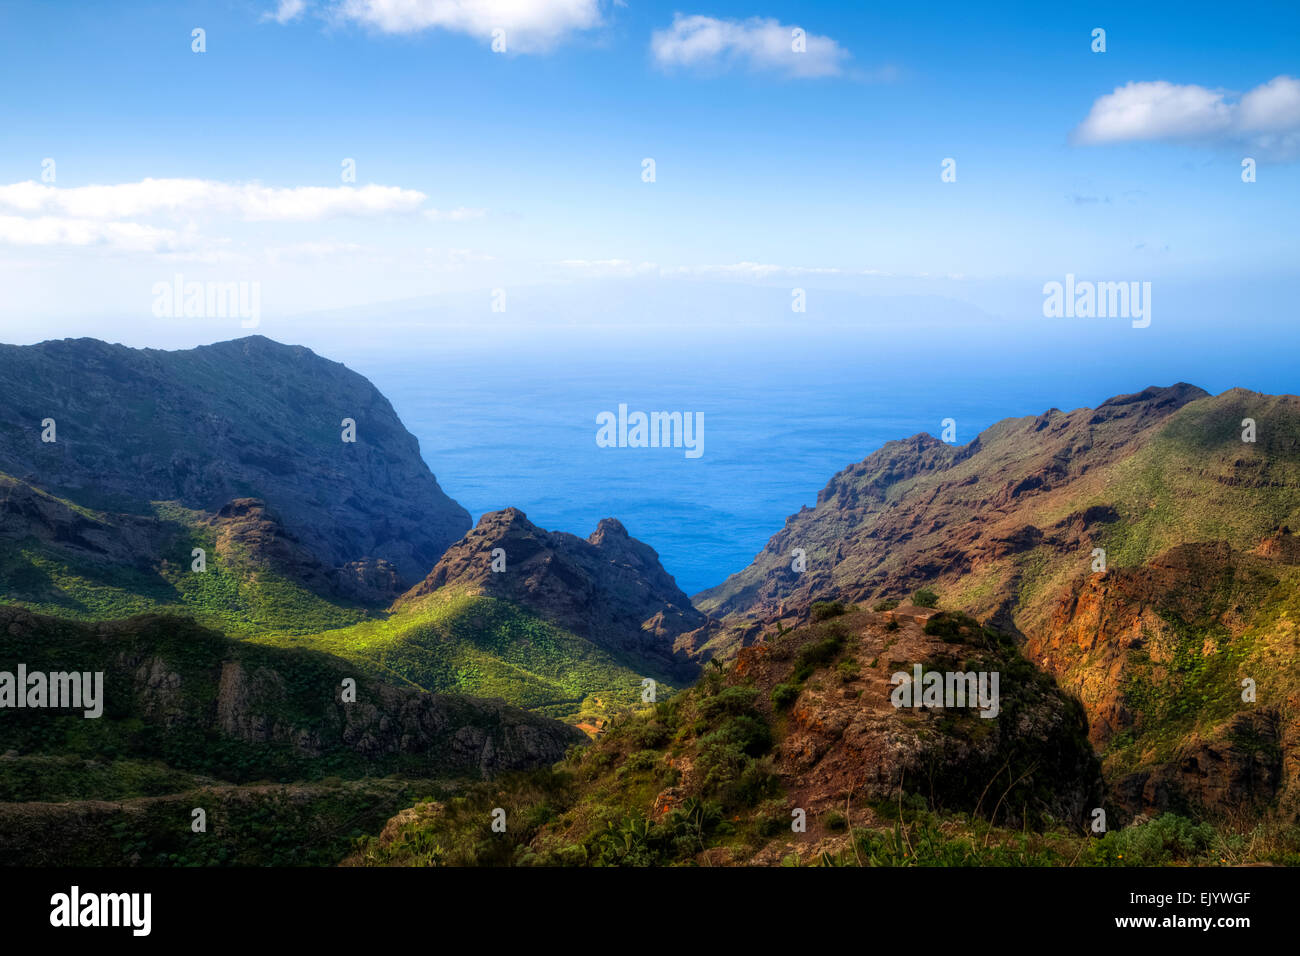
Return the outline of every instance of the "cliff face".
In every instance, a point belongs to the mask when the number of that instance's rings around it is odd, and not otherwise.
[[[1106,499],[1100,471],[1135,454],[1180,407],[1207,394],[1201,389],[1182,384],[1112,399],[1097,408],[1064,413],[1054,409],[1036,417],[1003,420],[964,446],[952,446],[924,434],[889,443],[862,461],[836,474],[819,494],[816,506],[789,517],[750,567],[695,597],[700,609],[720,617],[770,618],[796,613],[827,594],[858,601],[875,596],[903,596],[923,585],[994,571],[979,600],[979,611],[990,611],[1015,593],[1013,559],[1050,539],[1061,551],[1090,537],[1088,531],[1119,517]],[[791,566],[795,548],[804,550],[808,570],[799,573]]]
[[[654,549],[630,537],[617,519],[605,518],[587,540],[565,532],[548,532],[534,525],[516,508],[485,514],[473,531],[450,547],[426,579],[402,597],[396,606],[401,609],[442,588],[462,588],[521,605],[539,616],[606,649],[654,663],[657,668],[682,680],[697,675],[699,667],[673,645],[677,637],[705,626],[707,621],[663,568]],[[499,571],[492,570],[495,549],[505,553],[499,559]]]
[[[471,526],[468,513],[444,494],[420,456],[417,440],[402,426],[388,401],[363,377],[308,350],[255,336],[186,351],[136,350],[88,339],[53,341],[26,347],[0,346],[0,471],[84,507],[122,513],[143,512],[151,501],[174,501],[213,514],[234,499],[253,496],[263,499],[307,550],[331,569],[370,559],[388,561],[408,583],[422,579],[448,546]],[[342,441],[344,418],[356,421],[356,443]],[[54,419],[57,442],[42,442],[43,420]]]
[[[1291,717],[1300,701],[1300,646],[1295,633],[1298,546],[1288,530],[1300,515],[1300,399],[1235,389],[1213,397],[1186,384],[1113,398],[1098,407],[1002,421],[959,448],[923,435],[891,444],[833,477],[812,507],[790,517],[749,568],[695,597],[699,608],[722,618],[733,644],[752,641],[763,622],[806,620],[813,601],[903,599],[922,586],[939,593],[941,607],[965,610],[1017,634],[1026,655],[1082,701],[1116,801],[1130,813],[1197,807],[1214,812],[1272,808],[1292,818],[1300,805],[1300,731]],[[795,548],[807,555],[805,572],[791,567]],[[1242,699],[1246,679],[1257,689],[1254,700]],[[1254,440],[1242,438],[1249,419]]]
[[[1078,695],[1091,717],[1090,737],[1106,757],[1118,802],[1131,813],[1197,808],[1226,816],[1274,806],[1286,817],[1300,817],[1300,645],[1292,618],[1300,568],[1293,535],[1281,530],[1250,553],[1238,552],[1223,542],[1179,546],[1139,566],[1079,577],[1061,593],[1047,621],[1026,631],[1025,653],[1056,675],[1066,689]]]

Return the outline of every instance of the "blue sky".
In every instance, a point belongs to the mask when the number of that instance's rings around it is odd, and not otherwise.
[[[92,332],[142,345],[162,332],[150,309],[153,285],[178,273],[199,281],[256,280],[273,337],[300,340],[307,331],[291,317],[428,296],[461,296],[486,304],[489,290],[557,286],[576,302],[594,279],[699,280],[949,296],[1003,316],[1033,306],[1043,283],[1070,273],[1106,280],[1150,280],[1193,303],[1192,283],[1217,283],[1245,312],[1276,304],[1278,283],[1295,289],[1300,186],[1300,15],[1296,4],[1002,5],[992,12],[957,3],[926,6],[814,3],[613,4],[602,0],[503,0],[455,5],[442,0],[249,1],[197,3],[9,3],[0,9],[0,125],[0,278],[10,293],[0,305],[0,337],[12,342]],[[224,339],[222,323],[172,323],[166,341]],[[801,60],[770,44],[797,26],[809,39]],[[507,52],[492,52],[490,28],[505,22]],[[1257,158],[1257,182],[1240,181],[1244,156]],[[205,29],[206,53],[191,52],[191,29]],[[343,159],[356,159],[356,184],[340,180]],[[956,160],[956,183],[940,182],[943,159]],[[1106,52],[1091,52],[1093,28],[1106,29]],[[641,181],[645,157],[656,160],[655,182]],[[55,160],[55,182],[41,181],[43,159]],[[733,327],[738,317],[712,314],[707,320]]]

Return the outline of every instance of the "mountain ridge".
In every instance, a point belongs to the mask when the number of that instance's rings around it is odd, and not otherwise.
[[[403,427],[387,399],[364,377],[301,346],[284,346],[260,335],[184,350],[131,349],[90,339],[55,340],[30,346],[0,346],[0,377],[8,383],[0,404],[0,471],[92,509],[139,513],[152,501],[172,501],[213,514],[236,498],[260,497],[279,514],[289,531],[326,564],[336,568],[366,558],[388,560],[409,582],[422,578],[446,547],[470,527],[469,513],[444,494],[420,454],[417,440]],[[343,441],[344,418],[356,421],[356,442]],[[55,442],[42,442],[43,422],[53,419]]]

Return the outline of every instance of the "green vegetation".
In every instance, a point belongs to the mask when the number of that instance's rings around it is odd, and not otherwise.
[[[336,599],[328,599],[258,563],[237,547],[219,555],[214,531],[202,523],[200,515],[169,502],[153,503],[159,538],[153,545],[163,557],[155,566],[140,563],[145,556],[98,560],[30,538],[0,548],[0,604],[18,604],[38,613],[85,621],[119,620],[148,613],[182,614],[235,638],[271,631],[305,633],[342,627],[367,619],[372,610]],[[205,549],[207,571],[200,573],[190,570],[194,548]],[[109,515],[86,512],[109,534],[120,534]],[[86,511],[70,502],[48,496],[70,510]]]
[[[837,601],[815,602],[811,605],[811,616],[813,621],[818,622],[845,614],[849,609],[843,602]]]
[[[939,597],[936,592],[929,588],[921,588],[914,593],[912,597],[912,602],[914,606],[925,608],[936,608],[938,605]]]
[[[634,664],[509,602],[471,593],[442,590],[392,616],[314,634],[276,633],[254,636],[253,642],[284,648],[302,648],[323,651],[361,665],[375,676],[436,692],[455,692],[484,697],[500,697],[516,705],[568,721],[594,719],[640,703],[643,677],[656,679],[656,695],[661,698],[675,691],[662,674],[642,672]]]
[[[377,779],[356,781],[329,780],[306,785],[232,787],[219,784],[168,796],[92,805],[0,806],[0,826],[6,834],[8,853],[37,865],[49,858],[52,847],[56,847],[58,865],[93,866],[333,866],[363,834],[378,829],[390,815],[425,795],[449,793],[430,781]],[[196,833],[191,829],[193,808],[205,810],[207,831]]]

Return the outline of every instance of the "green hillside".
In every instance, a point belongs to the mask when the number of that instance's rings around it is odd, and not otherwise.
[[[0,539],[0,604],[19,605],[38,613],[85,621],[119,620],[146,613],[173,613],[192,617],[197,623],[236,638],[271,630],[301,633],[340,627],[365,619],[371,612],[364,608],[325,598],[252,559],[238,548],[218,557],[214,530],[203,523],[203,515],[169,502],[152,502],[152,522],[82,508],[71,502],[33,489],[42,499],[83,519],[91,532],[116,540],[125,537],[121,526],[129,521],[143,526],[150,553],[111,554],[106,558],[71,549],[61,542],[29,536],[16,541]],[[192,550],[201,547],[207,554],[207,572],[191,571]],[[0,475],[0,481],[15,483],[13,479]]]
[[[568,721],[593,721],[611,712],[640,702],[644,677],[656,680],[656,695],[662,699],[675,690],[660,675],[640,672],[632,663],[546,621],[511,602],[445,588],[391,616],[312,634],[285,632],[255,635],[253,641],[278,646],[319,650],[369,666],[378,677],[394,678],[430,691],[458,692],[484,697],[501,697],[516,705]]]

